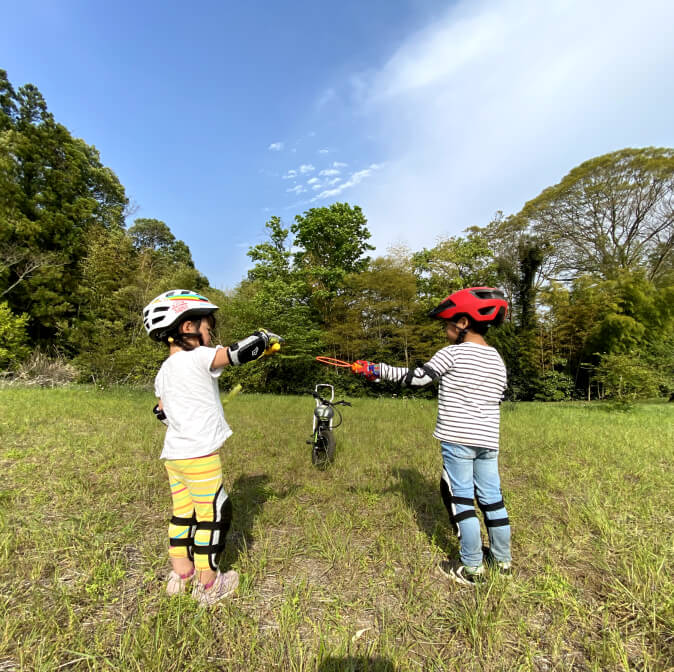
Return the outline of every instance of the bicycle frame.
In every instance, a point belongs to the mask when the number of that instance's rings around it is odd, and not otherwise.
[[[314,389],[315,395],[314,394],[315,407],[313,415],[313,420],[312,433],[315,440],[319,425],[327,429],[333,429],[334,408],[330,405],[334,399],[334,387],[329,384],[317,384]],[[330,392],[330,397],[327,404],[322,401],[319,388],[329,388]]]

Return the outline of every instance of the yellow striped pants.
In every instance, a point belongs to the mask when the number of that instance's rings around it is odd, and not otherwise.
[[[223,487],[222,466],[218,452],[198,458],[175,460],[166,460],[165,465],[168,473],[172,495],[173,513],[169,526],[169,557],[186,557],[192,559],[197,570],[217,569],[220,556],[225,547],[225,538],[231,522],[232,514],[231,502]]]

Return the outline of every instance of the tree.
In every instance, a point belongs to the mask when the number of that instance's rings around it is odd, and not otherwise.
[[[138,218],[134,220],[134,225],[128,229],[128,233],[136,250],[140,250],[149,249],[157,251],[170,251],[171,248],[175,241],[175,237],[167,226],[163,221],[149,218]]]
[[[123,188],[112,171],[101,164],[97,150],[71,135],[65,127],[56,123],[38,89],[28,83],[15,91],[9,82],[5,71],[0,71],[0,248],[21,252],[21,263],[5,264],[4,272],[0,272],[0,288],[14,313],[31,312],[30,333],[35,341],[49,341],[57,334],[61,322],[77,315],[77,308],[72,300],[78,285],[78,263],[86,249],[86,233],[92,227],[121,228],[123,212],[127,202]]]
[[[140,252],[147,251],[154,252],[173,262],[182,263],[194,269],[194,264],[189,247],[182,240],[177,240],[166,223],[160,220],[149,218],[137,218],[127,232],[136,250]]]
[[[223,375],[224,385],[241,382],[247,390],[262,390],[288,392],[306,391],[306,379],[308,368],[314,365],[314,358],[322,349],[321,328],[315,310],[310,304],[310,291],[304,274],[293,266],[289,229],[284,228],[279,217],[273,216],[266,224],[270,240],[249,248],[248,255],[255,263],[248,276],[228,299],[227,310],[223,312],[222,335],[228,343],[236,340],[263,326],[284,336],[287,342],[280,355],[263,361],[259,366],[227,371]]]
[[[417,281],[408,258],[390,255],[373,260],[367,270],[346,276],[344,286],[335,303],[335,320],[325,334],[325,341],[338,356],[350,360],[364,357],[388,361],[402,361],[408,366],[425,352],[424,344],[418,340],[418,315],[420,304],[417,295]]]
[[[367,243],[370,233],[366,226],[367,221],[359,206],[352,207],[347,203],[334,203],[328,207],[312,208],[301,215],[297,215],[290,231],[295,234],[294,245],[298,250],[293,256],[293,268],[301,274],[309,290],[309,299],[312,307],[316,312],[321,325],[328,328],[333,322],[332,307],[338,291],[342,285],[347,274],[362,271],[368,266],[369,258],[363,256],[365,252],[374,248]]]
[[[671,262],[674,251],[674,150],[650,147],[642,149],[625,149],[591,159],[574,168],[560,183],[543,191],[538,197],[528,202],[518,216],[538,235],[553,245],[554,273],[569,276],[585,273],[597,274],[604,278],[613,278],[622,271],[644,270],[650,280],[656,278]]]
[[[497,283],[497,266],[493,252],[486,237],[476,228],[469,232],[467,237],[451,237],[441,241],[433,248],[423,250],[412,255],[412,261],[415,275],[417,276],[420,293],[436,301],[459,289],[472,286],[489,286]]]
[[[346,274],[363,270],[367,265],[369,258],[363,256],[366,251],[375,249],[366,242],[371,236],[366,226],[367,221],[359,206],[352,207],[347,203],[334,203],[328,207],[312,208],[301,215],[297,215],[290,229],[295,235],[294,245],[299,248],[293,257],[296,268],[303,270],[311,280],[316,290],[330,293],[335,291]]]

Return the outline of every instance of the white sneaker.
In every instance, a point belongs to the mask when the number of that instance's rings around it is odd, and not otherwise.
[[[449,561],[442,561],[439,565],[440,571],[446,576],[458,584],[472,586],[483,581],[485,577],[485,569],[483,564],[476,567],[471,567],[458,563],[453,563]]]
[[[239,584],[239,575],[235,570],[231,570],[225,573],[217,572],[214,582],[208,590],[199,582],[195,583],[192,593],[192,597],[198,601],[201,606],[210,606],[227,597],[235,591]]]
[[[166,588],[167,594],[171,596],[187,592],[186,591],[187,586],[195,576],[195,572],[184,578],[172,569],[168,577]]]

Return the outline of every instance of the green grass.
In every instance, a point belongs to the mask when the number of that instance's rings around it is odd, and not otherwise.
[[[169,599],[164,592],[170,493],[160,454],[164,428],[152,416],[153,397],[143,391],[78,389],[46,390],[0,389],[0,671],[11,670],[483,670],[674,670],[674,478],[674,404],[644,404],[627,413],[610,413],[597,404],[506,404],[503,408],[501,475],[513,531],[514,577],[509,581],[495,575],[476,590],[451,584],[436,571],[437,561],[458,551],[439,495],[440,454],[432,433],[436,405],[432,401],[355,399],[339,431],[336,463],[324,473],[311,467],[309,445],[312,398],[239,395],[225,410],[235,433],[222,450],[226,486],[232,498],[235,516],[225,560],[241,573],[241,586],[233,599],[208,610],[197,608],[189,596]]]

